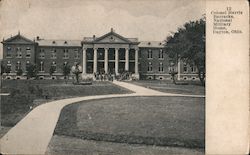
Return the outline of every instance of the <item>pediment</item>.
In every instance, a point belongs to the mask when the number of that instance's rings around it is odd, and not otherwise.
[[[113,32],[110,32],[96,39],[95,40],[96,43],[131,43],[131,41],[130,41],[124,37],[118,34]]]
[[[11,37],[4,41],[4,43],[17,43],[28,44],[29,44],[33,43],[31,44],[35,43],[31,40],[19,34],[18,35]]]

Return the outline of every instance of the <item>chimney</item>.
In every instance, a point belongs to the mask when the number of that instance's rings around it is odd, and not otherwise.
[[[96,37],[94,34],[93,37],[94,41]]]

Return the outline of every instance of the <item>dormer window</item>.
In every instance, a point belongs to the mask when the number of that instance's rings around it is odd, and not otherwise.
[[[162,45],[161,41],[159,44],[160,45]]]
[[[148,42],[148,45],[151,45],[151,42]]]
[[[67,44],[67,41],[65,41],[64,44]]]
[[[51,42],[54,44],[57,42],[53,41]]]

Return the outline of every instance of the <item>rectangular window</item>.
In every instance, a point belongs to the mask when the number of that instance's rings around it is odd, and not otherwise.
[[[51,52],[51,59],[56,59],[56,49],[52,49]]]
[[[159,51],[159,59],[163,59],[163,52],[161,48]]]
[[[22,52],[20,47],[17,47],[16,50],[16,57],[18,58],[22,58]]]
[[[45,58],[45,54],[44,49],[40,49],[39,56],[40,59],[44,59]]]
[[[148,64],[148,71],[151,72],[152,70],[152,63],[150,61]]]
[[[193,64],[191,67],[191,71],[192,73],[196,73],[196,68]]]
[[[164,71],[163,68],[163,63],[161,61],[159,64],[159,72],[163,72]]]
[[[64,49],[64,52],[63,59],[68,59],[69,57],[68,53],[68,49]]]
[[[31,51],[30,47],[27,47],[26,50],[26,58],[30,58],[31,56]]]
[[[75,59],[79,59],[80,58],[80,54],[78,49],[76,49],[74,50],[75,54]]]
[[[7,47],[7,52],[6,56],[7,58],[11,58],[11,47]]]
[[[150,50],[152,49],[148,50],[148,59],[151,59],[152,57],[152,50]]]

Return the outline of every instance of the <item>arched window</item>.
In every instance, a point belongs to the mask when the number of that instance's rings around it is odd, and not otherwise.
[[[11,65],[12,67],[11,61],[7,61],[7,70],[10,71],[11,71]]]
[[[30,67],[30,62],[28,60],[26,63],[26,70],[27,72],[29,65]]]
[[[163,72],[164,71],[163,67],[163,63],[161,61],[159,64],[159,72]]]
[[[161,48],[159,51],[159,59],[163,59],[163,50]]]
[[[57,67],[56,62],[53,61],[51,65],[54,69],[56,73],[56,71]]]
[[[20,68],[21,70],[21,62],[19,61],[17,61],[16,66],[16,70],[17,72]]]
[[[152,50],[150,48],[148,51],[148,59],[151,59],[152,57]]]
[[[152,70],[152,63],[150,61],[148,64],[148,71],[151,72]]]
[[[188,72],[187,64],[185,62],[183,65],[183,72],[186,73]]]
[[[40,70],[38,71],[43,72],[44,72],[44,62],[42,60],[40,63]]]

